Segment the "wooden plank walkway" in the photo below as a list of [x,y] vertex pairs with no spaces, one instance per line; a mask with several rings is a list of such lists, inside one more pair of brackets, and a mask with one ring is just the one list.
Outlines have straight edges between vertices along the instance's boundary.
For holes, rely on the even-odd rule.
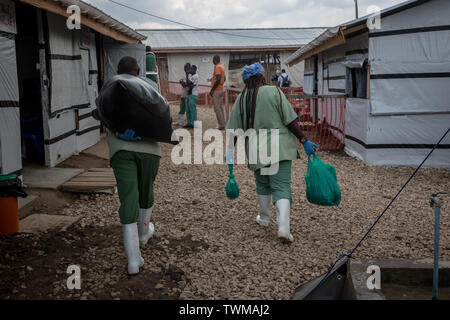
[[81,193],[107,193],[114,194],[116,191],[116,182],[112,168],[91,168],[86,172],[82,173],[65,183],[60,186],[60,190],[63,191]]

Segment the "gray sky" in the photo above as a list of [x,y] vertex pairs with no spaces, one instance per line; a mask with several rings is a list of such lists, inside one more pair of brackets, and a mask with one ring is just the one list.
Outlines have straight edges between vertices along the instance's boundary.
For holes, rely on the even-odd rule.
[[[334,26],[355,18],[354,0],[236,0],[232,1],[218,0],[114,0],[116,1],[147,12],[184,23],[205,28],[243,28],[276,27],[307,27]],[[113,17],[133,28],[184,28],[181,26],[144,15],[119,6],[106,0],[84,0],[97,7]],[[367,6],[375,5],[382,9],[405,1],[403,0],[358,0],[360,16],[366,15]]]

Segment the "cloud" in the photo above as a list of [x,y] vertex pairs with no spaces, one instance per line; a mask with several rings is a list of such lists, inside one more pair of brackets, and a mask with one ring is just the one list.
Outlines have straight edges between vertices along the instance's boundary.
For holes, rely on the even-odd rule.
[[[247,28],[270,27],[313,27],[334,26],[355,18],[354,0],[236,0],[232,1],[214,0],[169,0],[159,1],[137,0],[114,0],[143,11],[194,26],[205,28]],[[107,0],[85,0],[89,3],[104,11],[111,16],[133,28],[184,28],[178,25],[121,7]],[[367,8],[372,5],[377,5],[382,9],[403,2],[403,0],[358,0],[359,16],[367,15]]]

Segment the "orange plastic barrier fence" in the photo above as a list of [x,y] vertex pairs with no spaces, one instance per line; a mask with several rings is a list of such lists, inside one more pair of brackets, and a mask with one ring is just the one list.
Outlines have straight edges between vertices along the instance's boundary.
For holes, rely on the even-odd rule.
[[287,97],[296,112],[297,112],[300,126],[304,132],[308,139],[320,145],[321,150],[339,150],[344,147],[345,131],[345,110],[346,96],[311,96],[286,94]]

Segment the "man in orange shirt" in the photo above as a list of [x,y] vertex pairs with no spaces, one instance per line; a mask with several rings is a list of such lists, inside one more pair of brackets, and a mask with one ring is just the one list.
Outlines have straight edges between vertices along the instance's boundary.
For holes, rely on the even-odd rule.
[[224,130],[226,124],[223,107],[224,86],[225,78],[225,69],[221,63],[220,65],[220,58],[217,54],[213,57],[214,69],[213,76],[211,80],[212,88],[209,94],[212,96],[214,105],[214,110],[216,114],[218,125],[220,130]]

